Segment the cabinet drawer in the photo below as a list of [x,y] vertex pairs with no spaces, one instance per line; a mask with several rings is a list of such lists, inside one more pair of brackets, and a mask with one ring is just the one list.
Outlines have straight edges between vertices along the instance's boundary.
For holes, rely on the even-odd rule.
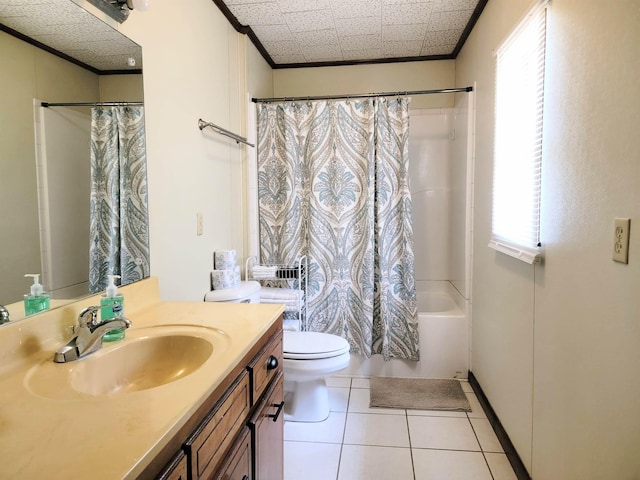
[[248,428],[244,427],[238,439],[232,448],[228,456],[228,460],[223,465],[221,469],[213,478],[213,480],[252,480],[252,471],[251,436]]
[[253,406],[260,397],[269,383],[277,373],[282,371],[283,365],[283,340],[282,331],[279,331],[248,367],[251,377],[251,405]]
[[249,376],[245,370],[207,416],[185,444],[185,449],[189,457],[190,475],[193,480],[210,478],[218,468],[230,446],[243,426],[250,411],[250,399]]

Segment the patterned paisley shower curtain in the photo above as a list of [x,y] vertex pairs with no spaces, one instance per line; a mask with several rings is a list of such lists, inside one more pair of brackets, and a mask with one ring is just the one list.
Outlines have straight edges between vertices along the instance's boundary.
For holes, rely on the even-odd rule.
[[308,257],[308,326],[310,330],[341,335],[349,341],[353,352],[363,355],[381,354],[385,357],[419,360],[410,195],[408,185],[408,98],[377,98],[364,100],[291,102],[258,105],[258,184],[261,258],[264,263],[291,263],[305,253]]
[[122,285],[147,277],[150,271],[149,263],[148,215],[147,192],[146,157],[143,107],[133,106],[97,107],[92,109],[91,141],[90,251],[89,290],[93,293],[106,289],[108,274],[120,275]]

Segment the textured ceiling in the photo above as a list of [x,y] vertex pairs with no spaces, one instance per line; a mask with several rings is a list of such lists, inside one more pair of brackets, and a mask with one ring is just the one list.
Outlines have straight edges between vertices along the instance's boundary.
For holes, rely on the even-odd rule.
[[236,29],[250,36],[267,61],[274,67],[383,62],[432,59],[455,58],[488,0],[214,0]]
[[[0,24],[92,68],[95,72],[140,70],[142,66],[142,52],[141,47],[105,23],[70,0],[0,0]],[[136,59],[136,65],[132,67],[127,64],[128,57]]]
[[[275,68],[316,65],[331,65],[455,58],[488,0],[213,0],[238,31],[247,33],[268,62]],[[69,57],[100,73],[117,71],[138,70],[142,68],[142,54],[139,46],[93,15],[87,12],[71,0],[0,0],[0,27],[4,26]],[[132,67],[126,64],[129,57],[136,59],[136,65]]]

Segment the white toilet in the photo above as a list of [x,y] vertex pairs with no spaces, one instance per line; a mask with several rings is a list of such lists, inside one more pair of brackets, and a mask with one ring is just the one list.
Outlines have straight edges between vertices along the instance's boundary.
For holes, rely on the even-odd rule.
[[[326,378],[332,374],[348,367],[350,359],[350,346],[344,338],[327,333],[283,331],[283,367],[285,383],[285,420],[301,422],[320,422],[327,418],[330,411]],[[205,294],[204,301],[211,302],[259,303],[261,285],[255,281],[245,281],[234,287],[210,291]]]
[[344,338],[334,335],[316,332],[304,332],[284,331],[283,347],[285,390],[285,420],[301,422],[321,422],[329,416],[330,409],[326,379],[330,375],[348,367],[350,359],[350,346]]
[[260,292],[261,286],[259,282],[255,281],[243,281],[233,287],[209,291],[205,294],[204,299],[205,302],[221,302],[244,303],[260,303]]

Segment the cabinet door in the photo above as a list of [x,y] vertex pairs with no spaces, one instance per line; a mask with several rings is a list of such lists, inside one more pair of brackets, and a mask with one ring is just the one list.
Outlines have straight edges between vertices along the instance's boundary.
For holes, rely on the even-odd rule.
[[232,448],[228,456],[228,461],[224,463],[221,469],[214,477],[215,480],[252,480],[252,465],[251,442],[251,435],[248,428],[245,426],[238,439]]
[[250,411],[249,402],[250,398],[248,373],[244,371],[231,388],[227,391],[221,400],[201,423],[185,444],[184,448],[188,454],[190,465],[190,474],[192,479],[210,479],[219,468],[235,440],[237,435],[244,426]]
[[165,468],[156,479],[161,480],[188,480],[187,471],[187,460],[186,455],[181,450]]
[[284,388],[283,375],[281,371],[276,377],[258,407],[250,422],[250,426],[252,430],[253,454],[254,458],[253,465],[254,480],[283,480],[283,437],[284,415],[283,411],[284,403]]

